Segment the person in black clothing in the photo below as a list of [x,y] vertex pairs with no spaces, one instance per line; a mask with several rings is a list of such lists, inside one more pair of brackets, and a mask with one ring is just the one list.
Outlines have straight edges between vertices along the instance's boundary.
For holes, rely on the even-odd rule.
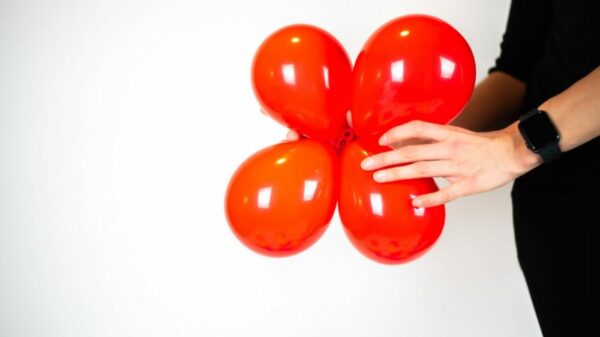
[[[363,169],[374,171],[374,179],[381,182],[422,177],[445,177],[450,184],[436,193],[420,196],[413,200],[414,207],[430,207],[451,201],[459,197],[491,190],[515,180],[512,191],[513,212],[518,258],[526,280],[542,332],[546,336],[600,336],[597,323],[592,321],[592,306],[597,303],[596,276],[599,272],[597,229],[600,222],[600,0],[513,0],[500,54],[488,76],[476,86],[472,98],[458,118],[449,127],[416,121],[394,127],[381,137],[380,144],[392,146],[392,150],[366,158],[362,163]],[[291,130],[287,139],[297,139],[297,134]]]
[[[544,336],[600,336],[597,323],[592,321],[592,306],[597,303],[596,276],[600,271],[597,235],[600,219],[600,0],[512,0],[507,28],[501,44],[501,53],[489,74],[475,89],[471,100],[452,126],[442,126],[420,122],[409,123],[393,128],[381,137],[381,144],[394,144],[395,149],[366,159],[362,168],[375,171],[374,177],[378,182],[423,177],[445,177],[451,184],[434,194],[421,196],[413,201],[415,207],[428,207],[448,202],[462,196],[494,189],[516,179],[512,191],[513,213],[518,256]],[[424,144],[403,146],[413,139],[425,140]],[[383,169],[388,164],[412,164]]]

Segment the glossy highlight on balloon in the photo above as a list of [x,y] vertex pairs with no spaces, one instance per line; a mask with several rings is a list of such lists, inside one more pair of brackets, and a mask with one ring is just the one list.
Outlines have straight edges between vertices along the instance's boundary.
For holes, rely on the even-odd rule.
[[452,26],[437,18],[424,15],[407,15],[393,20],[384,25],[375,32],[365,44],[356,61],[353,76],[353,91],[352,114],[355,132],[359,137],[376,139],[392,127],[414,120],[420,120],[445,125],[458,115],[470,98],[475,82],[475,66],[473,54],[466,40]]
[[349,144],[343,151],[341,157],[341,184],[339,204],[339,212],[346,234],[354,246],[364,255],[377,262],[385,264],[400,264],[414,260],[428,251],[437,240],[443,230],[445,218],[445,209],[443,205],[429,208],[414,208],[411,202],[418,195],[435,192],[439,189],[431,178],[381,183],[375,182],[372,177],[373,172],[364,171],[360,166],[361,161],[372,154],[358,140]]
[[268,256],[277,257],[289,256],[305,250],[317,241],[325,231],[333,215],[338,197],[338,184],[336,179],[339,169],[335,151],[328,145],[312,140],[305,139],[300,141],[281,143],[268,147],[254,154],[241,164],[231,179],[226,194],[226,215],[231,228],[239,240],[255,252]]
[[308,25],[292,25],[283,28],[270,35],[262,44],[256,53],[252,68],[252,81],[255,94],[265,113],[283,125],[313,139],[336,144],[347,126],[345,116],[351,106],[352,67],[350,59],[341,44],[330,34],[320,28]]

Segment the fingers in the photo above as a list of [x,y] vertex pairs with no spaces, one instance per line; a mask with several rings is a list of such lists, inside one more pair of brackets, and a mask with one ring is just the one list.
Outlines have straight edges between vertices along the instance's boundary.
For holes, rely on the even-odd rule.
[[436,124],[419,121],[412,121],[407,123],[397,126],[389,130],[384,134],[383,134],[379,140],[379,145],[388,145],[402,142],[409,139],[416,138],[426,140],[442,141],[447,138],[452,130],[451,126],[444,126]]
[[443,177],[454,176],[458,174],[457,170],[452,161],[442,160],[437,161],[428,161],[418,162],[408,165],[395,167],[378,171],[373,176],[374,180],[378,182],[387,182],[401,180],[413,179],[431,177]]
[[466,195],[471,194],[465,181],[461,181],[449,185],[446,187],[436,192],[419,196],[412,201],[413,207],[432,207],[444,204]]
[[452,158],[451,147],[447,143],[435,143],[433,144],[415,145],[407,146],[393,150],[377,154],[367,158],[361,162],[361,167],[366,170],[375,170],[383,167],[420,161],[437,160],[442,160]]

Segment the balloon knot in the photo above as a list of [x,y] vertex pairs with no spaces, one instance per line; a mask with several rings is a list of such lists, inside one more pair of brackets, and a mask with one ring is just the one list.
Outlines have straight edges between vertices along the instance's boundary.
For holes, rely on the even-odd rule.
[[355,137],[353,130],[350,128],[346,128],[342,134],[342,136],[336,141],[334,145],[337,151],[339,152],[343,149],[345,145],[349,143],[356,138]]

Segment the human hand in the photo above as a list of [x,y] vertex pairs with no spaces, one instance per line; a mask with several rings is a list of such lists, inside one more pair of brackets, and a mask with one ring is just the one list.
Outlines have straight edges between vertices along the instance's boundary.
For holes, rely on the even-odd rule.
[[412,201],[414,207],[431,207],[449,202],[459,197],[491,190],[502,186],[541,164],[541,159],[527,148],[518,130],[516,123],[502,130],[493,132],[478,133],[454,126],[434,124],[420,121],[414,121],[389,129],[379,140],[379,145],[392,147],[392,150],[368,157],[360,164],[364,170],[374,171],[374,181],[381,182],[430,177],[443,177],[450,184],[437,192],[419,196]]

